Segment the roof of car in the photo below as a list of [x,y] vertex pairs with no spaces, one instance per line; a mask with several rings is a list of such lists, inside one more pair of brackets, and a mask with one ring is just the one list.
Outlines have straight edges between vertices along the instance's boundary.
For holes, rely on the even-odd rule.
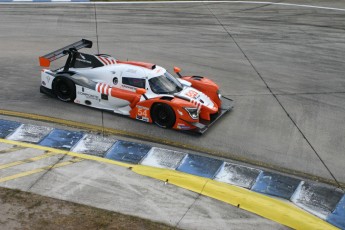
[[165,73],[166,71],[163,67],[155,65],[153,66],[156,66],[152,69],[147,67],[154,65],[150,63],[134,62],[118,62],[117,60],[117,64],[112,66],[119,68],[122,67],[121,69],[122,73],[122,77],[142,78],[150,78],[159,76]]

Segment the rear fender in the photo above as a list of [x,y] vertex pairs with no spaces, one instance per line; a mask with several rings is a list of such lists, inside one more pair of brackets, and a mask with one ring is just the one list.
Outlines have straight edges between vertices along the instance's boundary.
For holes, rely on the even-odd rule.
[[65,78],[70,80],[75,84],[76,84],[75,80],[70,76],[73,76],[74,73],[72,72],[62,72],[64,73],[59,73],[51,76],[54,76],[53,80],[52,78],[51,89],[55,88],[54,87],[54,85],[57,79],[61,78]]
[[41,85],[46,88],[51,90],[52,88],[52,83],[55,77],[55,74],[50,71],[51,70],[43,69],[41,72]]

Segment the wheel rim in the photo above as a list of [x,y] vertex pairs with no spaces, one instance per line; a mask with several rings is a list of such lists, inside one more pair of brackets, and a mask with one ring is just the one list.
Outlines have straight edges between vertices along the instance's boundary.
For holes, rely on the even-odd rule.
[[59,82],[58,83],[56,88],[57,90],[57,97],[61,100],[65,101],[69,99],[71,96],[71,90],[67,84],[65,82],[61,81]]
[[163,109],[159,111],[158,115],[158,119],[161,121],[166,121],[168,117],[168,116],[167,112]]
[[52,90],[54,95],[60,100],[66,102],[71,102],[75,100],[76,96],[76,90],[75,83],[71,80],[66,77],[62,76],[57,76],[55,80],[53,81],[52,86]]
[[173,116],[170,111],[168,107],[167,109],[164,105],[157,105],[155,109],[154,116],[154,122],[159,126],[163,128],[169,128],[171,127],[172,119],[174,119]]
[[68,96],[70,93],[70,91],[67,85],[63,83],[59,85],[59,92],[63,95]]

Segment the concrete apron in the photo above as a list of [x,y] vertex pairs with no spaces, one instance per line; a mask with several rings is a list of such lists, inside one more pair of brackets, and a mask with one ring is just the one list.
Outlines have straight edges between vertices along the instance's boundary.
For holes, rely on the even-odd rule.
[[[121,140],[114,137],[104,137],[99,135],[76,131],[65,130],[15,122],[6,120],[0,120],[0,131],[1,143],[19,146],[37,151],[32,155],[27,153],[2,155],[0,170],[5,170],[0,179],[0,183],[7,187],[17,188],[30,191],[43,181],[47,181],[46,174],[57,171],[66,171],[71,172],[74,167],[80,168],[75,173],[85,175],[89,167],[95,167],[93,161],[108,163],[126,167],[139,174],[158,179],[166,183],[159,183],[159,187],[172,184],[206,196],[214,198],[265,217],[287,226],[297,229],[329,229],[334,228],[328,222],[343,229],[342,222],[344,218],[343,195],[341,190],[327,185],[286,176],[281,174],[200,155],[156,147],[141,143]],[[92,174],[87,173],[89,183],[98,183],[105,180]],[[43,190],[56,191],[55,185],[48,185],[49,188]],[[86,201],[78,200],[82,203],[88,202],[90,197],[85,196]],[[66,196],[60,189],[60,198]],[[165,221],[158,218],[152,218],[158,221]],[[73,177],[66,181],[74,181]],[[56,187],[66,186],[61,184]],[[43,191],[44,195],[50,194]],[[73,190],[81,188],[70,188]]]

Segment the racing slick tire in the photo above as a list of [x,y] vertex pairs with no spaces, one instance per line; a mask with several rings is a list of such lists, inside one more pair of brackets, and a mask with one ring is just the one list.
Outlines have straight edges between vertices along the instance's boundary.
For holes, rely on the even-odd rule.
[[158,103],[154,105],[151,111],[151,116],[154,123],[160,127],[165,128],[171,128],[174,126],[176,119],[175,113],[173,109],[168,105],[163,103]]
[[59,100],[66,102],[70,102],[75,100],[76,96],[76,89],[75,85],[73,81],[65,77],[56,77],[54,81],[52,87],[53,92]]

